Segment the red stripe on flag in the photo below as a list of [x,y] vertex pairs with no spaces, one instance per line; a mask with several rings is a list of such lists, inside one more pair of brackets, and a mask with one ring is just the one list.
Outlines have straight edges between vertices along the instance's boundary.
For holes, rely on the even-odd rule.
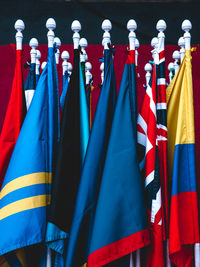
[[135,233],[127,237],[110,244],[95,251],[89,255],[87,262],[87,267],[100,267],[111,262],[120,258],[136,250],[148,245],[150,243],[149,238],[149,231],[150,230],[146,229],[145,230],[138,232]]

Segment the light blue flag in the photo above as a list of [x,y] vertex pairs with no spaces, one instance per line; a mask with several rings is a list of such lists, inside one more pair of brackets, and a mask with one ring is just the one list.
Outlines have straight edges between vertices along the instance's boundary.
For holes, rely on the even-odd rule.
[[47,208],[50,203],[51,197],[52,164],[53,158],[53,153],[56,144],[59,140],[59,105],[58,82],[55,60],[55,56],[53,48],[48,48],[48,57],[47,64],[40,77],[34,97],[28,113],[26,117],[20,133],[10,161],[0,194],[0,255],[1,255],[19,248],[42,242],[44,239],[46,224],[46,218]]

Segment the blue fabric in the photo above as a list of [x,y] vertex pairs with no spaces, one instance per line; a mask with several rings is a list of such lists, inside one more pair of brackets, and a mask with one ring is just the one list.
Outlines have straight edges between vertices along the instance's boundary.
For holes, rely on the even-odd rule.
[[[9,164],[3,183],[2,190],[11,181],[15,184],[15,179],[25,175],[41,172],[51,173],[52,171],[53,152],[58,141],[59,137],[59,106],[58,83],[57,73],[54,53],[53,48],[48,48],[48,57],[47,64],[41,76],[31,105],[22,127]],[[0,255],[18,248],[41,242],[43,240],[46,226],[46,215],[47,207],[43,206],[26,210],[23,211],[23,205],[22,207],[22,211],[6,217],[0,220],[0,233],[1,237],[0,242]],[[29,185],[22,189],[13,190],[12,192],[3,197],[0,201],[0,205],[2,208],[0,211],[0,217],[2,216],[3,208],[7,206],[12,199],[14,205],[19,199],[30,197],[35,197],[37,194],[36,190],[37,188],[42,195],[48,195],[51,190],[51,185],[48,183],[40,183],[36,186]],[[22,192],[24,192],[24,197],[22,196]]]
[[179,193],[184,192],[197,191],[196,185],[196,181],[195,160],[195,144],[179,144],[175,146],[174,157],[173,169],[172,186],[172,196],[173,196]]
[[146,208],[144,198],[142,179],[139,168],[139,164],[137,156],[136,114],[135,104],[135,76],[131,66],[126,64],[124,71],[119,92],[116,108],[113,120],[112,128],[102,177],[98,197],[92,231],[89,254],[99,249],[126,237],[146,229],[148,225],[147,220]]
[[31,63],[30,66],[28,74],[24,85],[24,89],[25,91],[28,90],[34,90],[36,86],[36,76],[35,71],[36,65],[35,63]]
[[63,86],[62,93],[60,97],[60,101],[61,111],[63,111],[65,101],[66,93],[67,95],[68,81],[68,75],[63,75]]
[[37,86],[40,76],[39,74],[36,74],[36,86]]
[[85,90],[84,81],[82,72],[81,68],[81,64],[79,65],[80,91],[80,156],[81,166],[83,166],[84,158],[85,160],[86,151],[88,143],[90,131],[89,126],[89,121],[88,112],[86,95]]
[[106,63],[105,68],[105,77],[98,103],[92,128],[87,151],[81,177],[74,215],[72,224],[70,234],[65,263],[65,267],[80,266],[84,263],[88,256],[91,226],[95,209],[95,205],[99,189],[99,184],[104,163],[112,122],[116,100],[116,87],[114,71],[112,54],[109,50],[105,50],[104,53]]

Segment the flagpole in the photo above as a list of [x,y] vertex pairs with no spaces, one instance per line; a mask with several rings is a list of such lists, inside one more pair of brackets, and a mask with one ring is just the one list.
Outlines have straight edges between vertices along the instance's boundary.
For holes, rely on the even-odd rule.
[[[38,40],[36,38],[32,38],[29,43],[29,45],[31,48],[30,54],[31,58],[31,64],[36,64],[36,56],[37,54],[36,49],[38,46]],[[34,96],[35,88],[29,88],[28,90],[25,90],[25,95],[27,111],[28,111],[29,108],[33,97]],[[34,86],[35,87],[35,83]]]
[[[190,21],[188,20],[184,20],[182,24],[182,30],[185,31],[183,38],[184,38],[185,48],[186,52],[188,50],[191,50],[191,35],[189,31],[192,29],[192,25]],[[194,248],[195,267],[196,267],[200,266],[200,243],[195,243]]]
[[146,72],[145,79],[146,77],[146,86],[148,86],[151,76],[152,66],[150,63],[147,63],[144,68],[144,69]]
[[[54,36],[55,38],[54,30],[56,27],[56,23],[54,19],[53,18],[49,18],[46,23],[46,27],[48,30],[47,36],[48,42],[48,48],[53,47],[54,43]],[[46,267],[50,267],[52,266],[51,261],[51,250],[48,246],[47,248],[47,258]],[[43,64],[41,65],[44,65],[44,61]]]
[[100,66],[101,74],[101,82],[103,85],[104,77],[104,63],[102,62]]
[[175,63],[171,62],[168,64],[169,76],[169,84],[171,82],[173,78],[174,64]]
[[41,52],[38,50],[36,50],[36,75],[38,75],[39,77],[40,73],[40,64]]
[[180,56],[181,64],[183,60],[185,55],[185,44],[184,37],[180,37],[178,41],[178,44],[180,48]]
[[180,54],[178,50],[175,50],[173,53],[172,57],[173,57],[174,61],[173,65],[174,63],[175,75],[177,73],[179,69],[179,65],[178,62],[180,58]]
[[[129,32],[128,38],[129,40],[129,47],[130,51],[135,51],[135,60],[136,64],[135,64],[137,67],[138,53],[138,52],[136,53],[135,49],[137,44],[137,47],[139,47],[139,41],[136,42],[136,36],[135,31],[137,28],[137,24],[135,20],[134,19],[130,19],[127,24],[127,29]],[[139,265],[140,265],[140,249],[136,250],[136,266]],[[134,267],[133,257],[133,253],[131,253],[130,256],[130,267]]]
[[59,63],[60,50],[59,49],[61,45],[61,41],[60,38],[56,37],[54,39],[54,43],[56,43],[56,51],[55,55],[56,61],[56,65],[60,64]]
[[62,52],[61,57],[63,61],[62,65],[63,71],[63,75],[65,75],[65,72],[68,71],[68,62],[67,61],[69,58],[70,57],[68,51],[67,52],[66,50]]

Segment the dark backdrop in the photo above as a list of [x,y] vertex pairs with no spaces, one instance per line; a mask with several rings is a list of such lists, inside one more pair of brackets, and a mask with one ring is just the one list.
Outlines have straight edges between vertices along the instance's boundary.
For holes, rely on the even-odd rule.
[[183,33],[181,29],[181,24],[184,19],[190,19],[193,25],[192,33],[192,44],[199,44],[200,26],[199,19],[200,3],[145,3],[126,3],[120,2],[85,3],[77,1],[69,2],[52,2],[24,0],[0,0],[0,19],[1,25],[0,44],[8,44],[15,41],[13,31],[13,25],[18,18],[24,19],[25,24],[24,39],[24,43],[28,43],[32,37],[37,37],[40,44],[47,44],[46,35],[47,31],[45,27],[46,21],[49,17],[53,17],[57,22],[56,34],[64,44],[72,44],[72,39],[71,24],[74,19],[80,20],[82,27],[81,36],[87,38],[89,44],[101,44],[103,31],[101,29],[102,22],[105,18],[109,18],[112,22],[113,28],[111,32],[112,42],[115,44],[127,44],[127,35],[126,24],[129,19],[135,19],[138,25],[137,36],[141,44],[149,44],[153,36],[157,35],[156,24],[159,19],[163,19],[167,22],[166,39],[166,44],[177,44],[178,39]]

